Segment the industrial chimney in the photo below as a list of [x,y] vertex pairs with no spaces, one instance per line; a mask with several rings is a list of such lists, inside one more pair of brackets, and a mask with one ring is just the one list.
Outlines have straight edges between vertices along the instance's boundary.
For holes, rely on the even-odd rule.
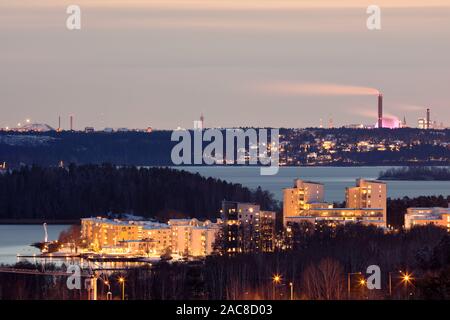
[[426,129],[430,129],[431,125],[430,109],[428,108],[427,107],[426,123]]
[[73,115],[70,115],[70,131],[73,131]]
[[382,128],[383,126],[383,97],[382,93],[379,93],[378,96],[378,128]]

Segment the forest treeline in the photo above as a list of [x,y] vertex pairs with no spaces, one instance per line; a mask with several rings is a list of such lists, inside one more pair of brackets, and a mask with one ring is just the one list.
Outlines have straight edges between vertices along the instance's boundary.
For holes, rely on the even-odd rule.
[[57,220],[66,219],[70,220],[110,213],[117,214],[128,213],[164,221],[171,218],[194,217],[202,219],[215,219],[219,217],[222,200],[253,202],[260,204],[263,210],[278,210],[278,204],[269,193],[260,189],[251,190],[239,184],[233,184],[219,179],[207,178],[186,171],[164,168],[117,167],[109,164],[101,165],[70,165],[65,168],[51,167],[27,166],[0,174],[0,219],[40,219]]

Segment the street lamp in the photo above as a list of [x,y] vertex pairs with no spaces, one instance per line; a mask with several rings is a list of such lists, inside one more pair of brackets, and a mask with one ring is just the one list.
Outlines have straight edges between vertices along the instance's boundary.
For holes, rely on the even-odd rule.
[[121,276],[118,280],[119,282],[122,286],[122,300],[125,300],[125,279],[122,277]]
[[106,295],[106,300],[112,300],[112,293],[110,288],[110,284],[108,280],[104,280],[103,282],[105,286],[106,285],[108,287],[108,291]]
[[[388,273],[389,281],[389,296],[392,296],[392,274],[394,273],[398,273],[396,272],[392,272],[392,271]],[[401,272],[400,270],[399,272]]]
[[407,272],[403,273],[404,272],[400,272],[402,275],[402,282],[404,283],[407,296],[408,300],[409,299],[408,286],[408,284],[412,282],[412,278],[413,279],[411,274]]
[[406,290],[409,283],[411,283],[412,278],[412,274],[408,273],[409,272],[404,272],[401,270],[397,271],[389,272],[389,295],[392,296],[392,274],[397,273],[401,275],[402,282],[405,284]]
[[280,282],[281,284],[282,276],[280,274],[277,274],[273,275],[272,279],[273,299],[274,301],[275,299],[275,285],[279,284]]
[[291,282],[289,283],[290,289],[290,299],[293,300],[294,300],[294,286],[293,282]]
[[351,276],[354,275],[360,275],[363,273],[359,272],[354,272],[356,273],[348,273],[347,276],[347,290],[348,298],[350,301],[351,293]]
[[277,284],[278,284],[280,283],[282,278],[281,275],[277,274],[275,274],[272,279],[273,279],[273,282]]

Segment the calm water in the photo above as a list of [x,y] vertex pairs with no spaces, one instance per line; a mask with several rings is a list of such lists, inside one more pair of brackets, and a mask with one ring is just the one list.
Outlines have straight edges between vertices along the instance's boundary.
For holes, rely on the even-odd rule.
[[[320,182],[325,185],[325,192],[326,202],[343,201],[345,198],[345,188],[354,185],[357,178],[375,179],[379,176],[379,172],[388,169],[388,167],[294,167],[282,167],[276,176],[260,176],[258,168],[240,167],[204,167],[184,167],[183,169],[192,172],[197,172],[204,176],[218,178],[231,182],[238,183],[251,188],[255,188],[259,186],[273,193],[278,200],[282,200],[282,189],[293,185],[293,180],[296,178]],[[414,197],[422,195],[450,195],[450,181],[387,181],[388,189],[388,196],[392,198],[397,198],[405,196]]]
[[[26,255],[31,255],[40,253],[38,249],[30,246],[30,244],[44,240],[44,230],[42,225],[0,225],[0,264],[12,264],[17,262],[17,254]],[[57,240],[60,232],[70,226],[67,225],[47,225],[49,240]]]

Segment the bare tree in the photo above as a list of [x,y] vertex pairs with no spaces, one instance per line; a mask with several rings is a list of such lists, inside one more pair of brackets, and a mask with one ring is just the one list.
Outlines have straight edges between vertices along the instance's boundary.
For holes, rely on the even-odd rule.
[[345,290],[344,281],[345,278],[343,269],[340,263],[330,258],[324,258],[317,266],[313,264],[306,268],[303,277],[303,289],[306,295],[309,299],[320,300],[340,300],[344,295]]

